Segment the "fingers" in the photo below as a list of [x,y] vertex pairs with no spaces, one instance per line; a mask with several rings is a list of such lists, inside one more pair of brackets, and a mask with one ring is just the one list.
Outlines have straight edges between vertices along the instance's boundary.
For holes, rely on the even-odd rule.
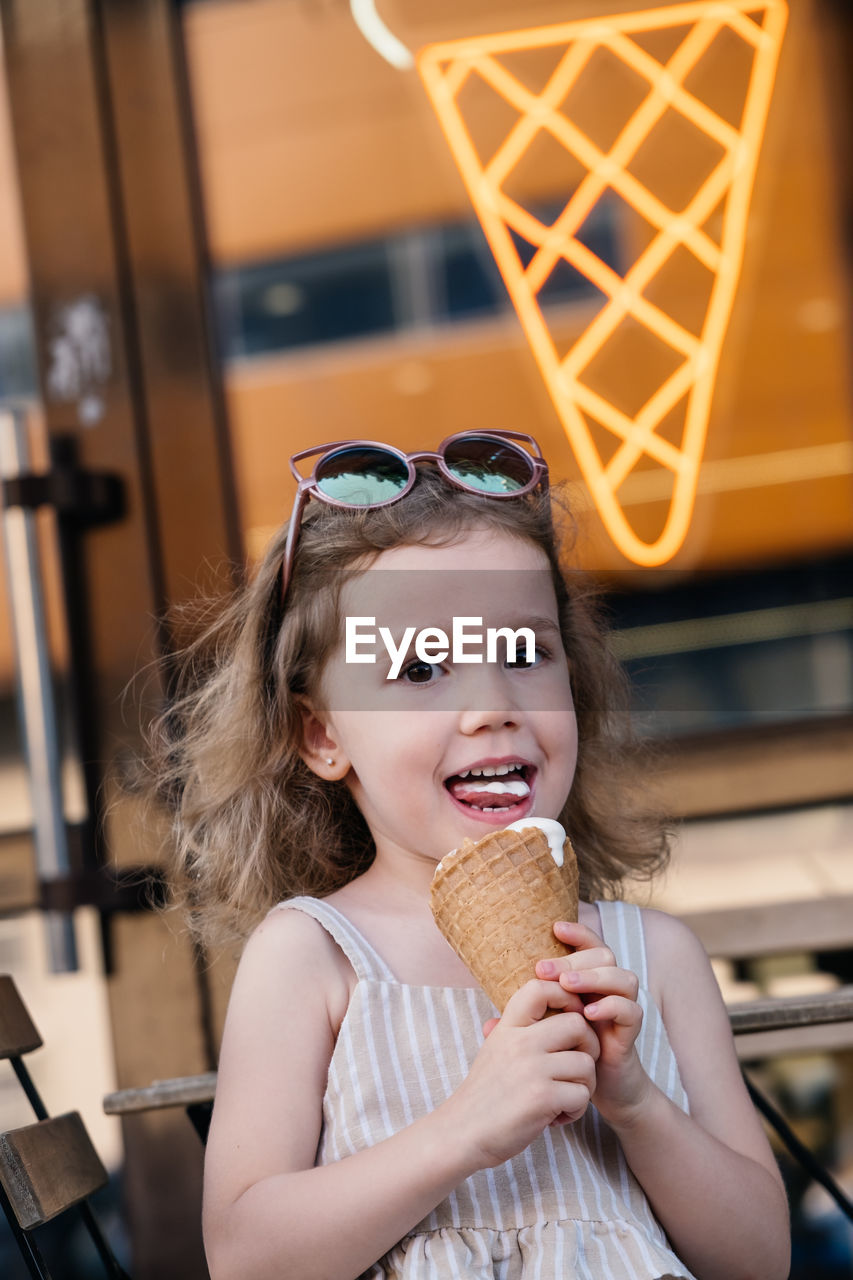
[[600,1042],[595,1032],[583,1014],[575,1012],[566,1012],[557,1017],[544,1019],[538,1033],[538,1041],[542,1048],[553,1054],[558,1054],[568,1051],[576,1051],[585,1053],[593,1062],[598,1059],[600,1052]]
[[568,956],[544,959],[537,962],[536,967],[536,975],[541,978],[555,980],[562,972],[595,967],[616,967],[616,961],[612,951],[603,946],[598,948],[582,951],[577,951]]
[[583,1085],[591,1096],[595,1089],[596,1080],[595,1063],[589,1054],[576,1051],[566,1051],[552,1054],[549,1061],[553,1081]]
[[558,1114],[550,1121],[550,1125],[558,1125],[572,1123],[580,1119],[587,1109],[594,1091],[586,1083],[575,1081],[568,1081],[555,1084],[554,1093],[556,1104],[560,1109]]
[[560,972],[559,983],[568,991],[579,994],[591,993],[621,996],[630,1001],[636,1001],[639,990],[639,982],[637,976],[632,971],[611,967],[583,970],[571,970]]
[[618,963],[612,951],[602,945],[601,947],[578,951],[565,958],[566,963],[560,967],[568,969],[576,969],[618,967]]
[[553,926],[554,933],[560,942],[572,948],[572,953],[569,957],[544,959],[537,964],[536,969],[537,976],[545,979],[556,978],[561,971],[568,968],[582,968],[615,966],[617,962],[613,952],[594,931],[577,922],[567,922],[557,921]]
[[628,1029],[634,1039],[642,1021],[643,1015],[640,1007],[633,1001],[623,997],[611,995],[584,1007],[584,1017],[593,1022],[611,1022],[616,1026]]
[[594,1004],[585,1006],[584,1017],[591,1023],[610,1023],[616,1031],[616,1042],[626,1047],[634,1043],[643,1024],[643,1011],[638,1004],[621,996],[606,996],[601,1000],[594,1001]]
[[543,1019],[549,1009],[564,1011],[568,1009],[578,1010],[577,996],[563,989],[558,982],[533,979],[523,985],[507,1002],[501,1021],[508,1026],[528,1026]]
[[558,921],[554,924],[553,929],[556,937],[563,943],[576,949],[587,949],[604,946],[602,938],[588,927],[577,922]]
[[[561,997],[568,995],[553,983],[543,983],[533,980],[520,989],[508,1002],[502,1019],[489,1019],[483,1026],[484,1036],[488,1037],[501,1024],[507,1027],[528,1027],[534,1030],[537,1045],[543,1052],[556,1053],[570,1050],[583,1052],[594,1062],[600,1054],[600,1041],[582,1011],[584,1006],[560,1009]],[[558,1012],[560,1016],[545,1017],[545,1011]],[[538,1017],[534,1016],[541,1008],[542,1012]],[[555,988],[550,991],[541,988]]]

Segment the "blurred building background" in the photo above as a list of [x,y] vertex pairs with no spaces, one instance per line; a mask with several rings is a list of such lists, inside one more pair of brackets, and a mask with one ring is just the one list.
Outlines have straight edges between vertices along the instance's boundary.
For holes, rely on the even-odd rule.
[[[693,517],[681,551],[662,568],[637,568],[615,548],[599,518],[418,75],[391,67],[361,35],[345,0],[0,0],[5,73],[0,99],[0,406],[25,423],[32,470],[60,476],[52,487],[6,493],[17,513],[32,509],[45,616],[43,635],[57,714],[56,763],[69,866],[39,871],[16,667],[11,589],[28,571],[14,554],[0,604],[0,970],[13,972],[47,1043],[33,1064],[51,1110],[79,1107],[115,1178],[135,1277],[205,1276],[198,1222],[202,1149],[182,1113],[108,1120],[100,1106],[107,1090],[212,1069],[235,958],[195,955],[178,922],[152,914],[133,887],[161,864],[167,835],[115,781],[138,747],[138,724],[164,697],[147,666],[176,639],[161,622],[165,607],[243,573],[291,507],[290,454],[318,441],[358,436],[418,449],[466,427],[518,428],[537,437],[556,477],[570,483],[579,525],[573,562],[599,575],[608,591],[615,645],[634,682],[637,725],[658,747],[655,783],[681,824],[672,869],[650,900],[690,920],[711,952],[726,999],[832,989],[853,979],[853,406],[851,398],[852,19],[844,0],[792,0],[750,206],[742,273],[720,359]],[[853,1025],[744,1038],[738,1049],[803,1137],[853,1192]],[[386,0],[381,15],[406,46],[640,8],[579,0]],[[838,1211],[786,1163],[797,1228],[794,1277],[827,1280],[853,1272],[853,1236]],[[513,173],[511,197],[547,224],[556,218],[580,179],[565,150],[542,139]],[[584,227],[584,244],[617,274],[634,262],[649,231],[622,200],[599,200]],[[568,350],[602,302],[579,272],[556,273],[541,304],[556,344]],[[619,499],[634,528],[651,541],[664,523],[670,492],[647,457],[625,479]],[[571,111],[606,132],[625,79],[602,61],[578,87]],[[628,342],[601,376],[619,384],[627,413],[644,401],[655,354]],[[730,116],[738,49],[721,39],[694,89]],[[506,103],[473,81],[466,106],[483,148],[496,148],[510,126]],[[704,310],[703,285],[686,261],[673,257],[665,304],[688,328]],[[673,176],[665,128],[644,156],[649,173]],[[0,1078],[1,1126],[17,1121],[12,1092]],[[517,68],[535,93],[543,68]],[[45,908],[52,909],[54,954],[48,948]],[[616,444],[597,433],[604,461]]]

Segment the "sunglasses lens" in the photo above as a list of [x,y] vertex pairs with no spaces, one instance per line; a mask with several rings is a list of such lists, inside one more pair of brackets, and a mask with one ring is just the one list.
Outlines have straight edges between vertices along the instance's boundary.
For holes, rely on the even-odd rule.
[[355,446],[338,450],[323,459],[316,472],[316,485],[321,492],[336,501],[355,506],[371,506],[387,501],[402,493],[408,481],[409,475],[406,463],[392,453],[376,448]]
[[524,488],[534,476],[534,462],[523,450],[486,436],[468,436],[452,443],[445,449],[444,458],[445,465],[454,477],[467,487],[487,493],[512,493]]

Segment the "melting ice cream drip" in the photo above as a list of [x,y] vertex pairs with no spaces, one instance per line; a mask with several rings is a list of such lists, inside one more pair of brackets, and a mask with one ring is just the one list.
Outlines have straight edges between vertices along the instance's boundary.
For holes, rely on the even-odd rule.
[[564,829],[557,820],[542,818],[528,817],[509,824],[507,830],[519,831],[533,827],[540,829],[547,838],[552,856],[557,866],[562,868],[564,859],[564,847],[566,836]]

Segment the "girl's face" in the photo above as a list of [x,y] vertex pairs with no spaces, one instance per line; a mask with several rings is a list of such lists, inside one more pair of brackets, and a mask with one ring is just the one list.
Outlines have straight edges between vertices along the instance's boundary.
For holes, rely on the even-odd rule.
[[[577,731],[567,659],[560,636],[556,600],[547,559],[537,546],[502,533],[480,530],[447,547],[404,546],[382,553],[368,570],[348,582],[341,593],[342,615],[350,620],[351,651],[342,643],[326,666],[321,683],[322,705],[306,738],[305,759],[318,775],[345,779],[375,839],[378,859],[397,849],[433,864],[468,835],[472,840],[530,815],[558,818],[572,785],[577,755]],[[524,637],[520,640],[514,663],[498,635],[489,661],[488,631],[527,628],[536,636],[529,663]],[[416,650],[418,633],[438,628],[447,634],[450,652],[442,660],[440,636],[421,637],[421,657]],[[453,653],[452,632],[462,618],[469,639]],[[352,647],[356,630],[362,640]]]

